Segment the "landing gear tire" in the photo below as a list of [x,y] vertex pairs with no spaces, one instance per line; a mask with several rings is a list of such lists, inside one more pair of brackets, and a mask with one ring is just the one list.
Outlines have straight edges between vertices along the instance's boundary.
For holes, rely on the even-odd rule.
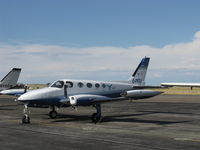
[[22,119],[22,124],[30,124],[30,120],[29,116],[25,115],[24,115]]
[[51,119],[55,119],[57,116],[57,112],[55,111],[51,111],[50,110],[49,115]]
[[102,118],[96,114],[98,113],[93,113],[91,118],[92,122],[96,124],[98,122],[100,122],[98,121]]

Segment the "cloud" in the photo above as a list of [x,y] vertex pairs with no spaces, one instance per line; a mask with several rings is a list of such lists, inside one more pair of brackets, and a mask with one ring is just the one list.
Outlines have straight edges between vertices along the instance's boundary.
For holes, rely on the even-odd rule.
[[196,39],[200,39],[200,31],[199,31],[195,33],[194,38]]
[[0,59],[2,63],[1,70],[1,75],[13,67],[22,67],[23,69],[21,80],[23,82],[40,82],[45,83],[60,78],[80,78],[105,79],[108,75],[109,79],[119,79],[120,80],[128,78],[129,76],[135,69],[142,57],[147,56],[151,57],[150,68],[148,74],[148,78],[156,81],[156,78],[163,79],[164,82],[167,78],[165,72],[167,69],[167,73],[175,75],[175,70],[184,70],[183,76],[191,75],[194,72],[200,70],[200,31],[196,32],[192,41],[185,43],[181,43],[165,45],[162,48],[158,48],[147,45],[132,46],[127,48],[113,47],[89,47],[85,48],[67,47],[57,45],[23,44],[16,45],[0,44]]

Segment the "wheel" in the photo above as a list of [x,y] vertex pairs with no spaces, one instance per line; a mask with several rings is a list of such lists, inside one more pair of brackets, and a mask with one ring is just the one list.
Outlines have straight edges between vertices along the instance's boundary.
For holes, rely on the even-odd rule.
[[29,124],[30,123],[30,119],[29,116],[25,115],[24,115],[22,119],[22,123],[25,124]]
[[50,118],[54,119],[55,118],[57,117],[57,112],[55,111],[50,111],[49,114]]
[[98,113],[93,113],[91,119],[93,120],[91,121],[95,123],[95,124],[99,121],[101,117],[96,114]]

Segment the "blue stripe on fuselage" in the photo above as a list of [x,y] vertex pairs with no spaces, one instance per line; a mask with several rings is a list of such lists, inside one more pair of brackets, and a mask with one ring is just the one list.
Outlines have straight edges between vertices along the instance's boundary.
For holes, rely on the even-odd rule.
[[[23,101],[23,103],[28,103],[28,106],[36,106],[37,108],[37,105],[53,105],[60,106],[64,104],[60,102],[60,100],[66,98],[64,97],[53,97],[55,98],[41,99],[33,100]],[[107,96],[105,97],[112,98],[119,97],[121,96],[119,92],[118,93],[106,94],[97,94],[101,96]],[[85,100],[86,105],[88,105],[88,102],[86,98],[84,101],[80,102],[82,103],[82,106]]]

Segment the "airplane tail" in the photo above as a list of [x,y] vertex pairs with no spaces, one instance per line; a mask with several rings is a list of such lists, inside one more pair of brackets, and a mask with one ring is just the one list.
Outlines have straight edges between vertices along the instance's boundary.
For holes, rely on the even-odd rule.
[[21,71],[21,68],[13,68],[1,81],[1,83],[2,85],[6,85],[12,87],[16,85]]
[[145,84],[145,80],[146,74],[150,59],[149,57],[144,57],[146,58],[143,58],[133,74],[128,81],[128,82],[137,86],[144,86]]

